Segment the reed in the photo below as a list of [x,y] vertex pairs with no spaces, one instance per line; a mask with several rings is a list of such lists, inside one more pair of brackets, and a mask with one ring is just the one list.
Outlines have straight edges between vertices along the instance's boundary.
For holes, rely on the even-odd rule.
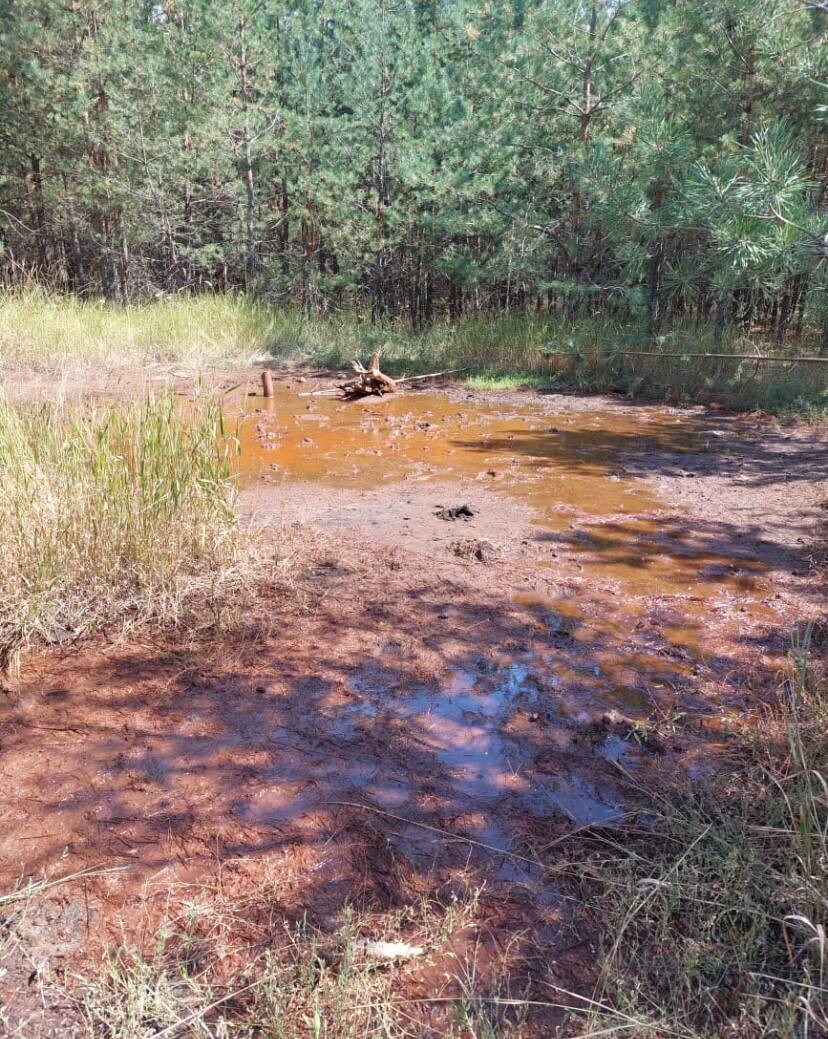
[[153,617],[173,622],[193,598],[220,584],[239,561],[241,543],[234,519],[234,489],[229,468],[235,443],[225,430],[219,408],[207,401],[184,413],[173,397],[165,395],[141,403],[99,408],[49,404],[32,410],[0,402],[0,553],[0,665],[9,666],[20,647],[34,639],[57,642],[75,638],[105,623]]

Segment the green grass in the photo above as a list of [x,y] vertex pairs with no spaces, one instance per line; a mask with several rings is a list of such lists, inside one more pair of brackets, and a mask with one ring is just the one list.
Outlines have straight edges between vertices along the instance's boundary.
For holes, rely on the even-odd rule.
[[172,397],[160,396],[146,402],[99,408],[56,404],[27,409],[0,402],[0,558],[0,665],[8,667],[20,647],[33,640],[65,641],[112,622],[154,617],[173,622],[189,601],[219,587],[240,559],[240,540],[233,513],[234,489],[229,475],[233,440],[223,434],[218,408],[205,402],[186,415]]
[[[764,364],[746,361],[624,356],[621,350],[642,348],[686,355],[696,352],[775,352],[771,345],[733,333],[722,343],[713,343],[710,333],[679,327],[667,331],[655,344],[633,323],[587,318],[571,322],[531,312],[475,316],[454,322],[440,320],[416,334],[403,324],[372,324],[364,314],[347,312],[307,319],[294,309],[276,307],[237,295],[179,296],[124,307],[31,291],[0,296],[0,368],[33,367],[50,373],[79,367],[172,364],[195,367],[269,361],[340,368],[380,347],[388,374],[417,374],[448,368],[464,368],[471,385],[497,388],[530,387],[587,392],[619,392],[646,399],[680,402],[720,402],[729,407],[821,419],[828,411],[828,365]],[[790,345],[785,353],[814,352],[813,345]]]
[[555,380],[548,376],[527,372],[500,373],[484,369],[466,377],[464,381],[470,388],[484,390],[516,390],[525,389],[550,390],[554,388]]

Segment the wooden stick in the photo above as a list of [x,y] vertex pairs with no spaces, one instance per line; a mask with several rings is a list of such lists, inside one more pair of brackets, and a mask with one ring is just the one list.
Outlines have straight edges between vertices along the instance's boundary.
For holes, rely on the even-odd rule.
[[261,375],[264,398],[272,398],[274,394],[273,382],[271,372],[268,370],[264,370]]
[[529,857],[513,852],[443,829],[395,814],[368,804],[348,801],[331,800],[323,803],[330,805],[349,807],[371,812],[405,824],[414,826],[466,844],[472,845],[511,859],[525,862],[535,865],[542,865],[538,859]]
[[206,1006],[196,1010],[189,1015],[162,1029],[151,1033],[152,1039],[166,1039],[175,1035],[179,1030],[188,1026],[223,1004],[245,993],[262,984],[265,978],[261,977],[242,988],[233,991],[217,999]]
[[625,356],[629,355],[642,356],[680,358],[731,359],[737,360],[762,361],[772,363],[819,363],[828,364],[828,357],[808,356],[789,357],[747,354],[715,353],[688,353],[632,350],[616,351],[617,355]]
[[296,395],[299,397],[311,397],[327,395],[338,395],[341,391],[337,388],[326,388],[313,391],[309,391],[301,392]]
[[468,370],[468,366],[464,367],[436,372],[422,375],[408,376],[395,380],[397,384],[414,381],[433,378]]

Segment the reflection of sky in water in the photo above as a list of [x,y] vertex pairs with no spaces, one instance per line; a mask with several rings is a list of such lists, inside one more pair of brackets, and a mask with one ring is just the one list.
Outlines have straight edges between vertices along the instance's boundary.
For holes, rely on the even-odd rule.
[[[488,820],[487,808],[499,797],[509,797],[535,816],[561,810],[577,824],[608,820],[619,815],[617,803],[598,791],[588,780],[573,774],[551,777],[540,775],[534,770],[519,737],[506,734],[503,729],[516,708],[530,709],[538,703],[539,693],[530,669],[521,664],[513,664],[497,672],[493,679],[483,679],[466,671],[456,671],[444,689],[437,691],[426,689],[402,701],[399,710],[407,717],[417,720],[419,733],[449,775],[453,790],[463,795]],[[498,847],[508,848],[511,841],[488,822],[478,825],[478,830],[488,829],[488,836],[479,838]],[[619,760],[627,746],[619,737],[607,741],[603,754],[607,759]]]

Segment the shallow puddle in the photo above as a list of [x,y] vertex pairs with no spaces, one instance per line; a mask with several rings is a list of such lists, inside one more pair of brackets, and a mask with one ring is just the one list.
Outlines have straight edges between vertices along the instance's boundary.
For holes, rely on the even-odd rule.
[[[274,399],[245,398],[239,429],[239,467],[245,480],[300,481],[355,490],[373,490],[384,484],[470,482],[529,507],[540,545],[577,550],[588,578],[621,588],[625,596],[681,595],[705,598],[729,592],[740,597],[766,591],[761,564],[718,543],[714,537],[692,537],[678,518],[669,515],[646,477],[675,473],[686,452],[723,450],[691,418],[658,408],[629,409],[608,404],[604,410],[564,411],[557,415],[526,405],[514,408],[453,400],[424,390],[348,403],[329,397],[301,397],[295,388],[278,385]],[[539,560],[538,566],[555,570],[556,562]]]
[[[687,452],[727,450],[727,444],[711,436],[693,418],[660,408],[625,408],[609,403],[601,410],[562,410],[558,415],[528,405],[512,407],[468,401],[456,402],[433,392],[418,391],[348,403],[326,396],[301,396],[296,386],[281,384],[272,399],[245,398],[240,426],[240,468],[245,480],[296,481],[367,492],[383,485],[458,482],[468,488],[470,481],[529,508],[537,534],[531,539],[540,551],[534,566],[554,582],[561,569],[560,552],[572,559],[589,587],[589,606],[550,597],[550,616],[564,614],[576,629],[597,627],[602,637],[621,637],[642,619],[637,602],[665,596],[677,605],[661,627],[670,645],[698,661],[711,651],[703,639],[711,601],[735,604],[754,621],[773,617],[762,602],[771,593],[764,566],[712,526],[692,530],[660,500],[646,477],[675,473]],[[618,661],[616,669],[650,671],[645,660]],[[661,660],[656,669],[660,675],[670,668]],[[475,525],[457,525],[471,532]]]
[[[514,846],[509,812],[528,819],[564,814],[575,826],[612,821],[623,814],[617,789],[600,777],[636,765],[629,741],[611,731],[585,750],[573,746],[573,733],[606,710],[634,720],[703,705],[694,695],[700,669],[720,670],[729,665],[710,636],[711,622],[738,609],[755,623],[774,618],[764,601],[770,593],[764,566],[739,545],[726,544],[713,528],[695,529],[658,497],[648,476],[676,475],[688,454],[724,449],[692,418],[665,409],[616,407],[551,413],[530,405],[515,407],[455,400],[425,390],[349,403],[325,396],[301,396],[297,387],[282,384],[273,399],[248,398],[240,422],[240,471],[245,481],[300,482],[361,492],[398,484],[449,484],[483,487],[528,509],[539,553],[534,566],[554,587],[565,561],[581,586],[578,592],[510,594],[538,624],[524,662],[517,657],[492,674],[453,669],[441,686],[399,689],[364,674],[352,676],[350,702],[335,704],[323,716],[330,736],[357,749],[366,731],[391,719],[424,750],[457,802],[469,806],[461,826],[474,839],[507,852]],[[349,779],[385,809],[403,808],[415,787],[387,774],[360,776],[357,769]],[[519,868],[505,858],[500,874]]]
[[[597,789],[588,778],[540,774],[534,756],[548,745],[569,746],[568,728],[575,717],[574,706],[528,738],[519,722],[522,717],[538,718],[537,709],[547,712],[554,704],[548,692],[556,686],[548,672],[541,674],[527,664],[513,663],[488,674],[477,671],[454,670],[440,686],[405,690],[390,698],[388,686],[363,682],[359,675],[352,680],[353,688],[372,691],[356,705],[343,708],[336,724],[336,732],[351,732],[355,716],[363,719],[383,713],[403,723],[405,730],[416,738],[418,746],[426,748],[458,801],[492,810],[497,802],[508,802],[531,815],[544,816],[552,810],[566,814],[577,824],[606,820],[618,816],[619,809],[612,796]],[[491,811],[476,828],[479,839],[506,851],[511,841],[496,827]],[[625,741],[611,735],[596,751],[604,760],[620,761],[629,747]]]
[[694,434],[685,423],[668,413],[578,412],[547,415],[526,407],[505,410],[474,402],[456,403],[438,395],[421,392],[348,403],[324,397],[305,398],[281,386],[273,399],[249,398],[240,428],[242,471],[251,477],[269,475],[355,489],[373,489],[379,484],[407,480],[421,481],[478,480],[486,487],[520,500],[534,510],[537,524],[548,530],[566,530],[574,516],[632,515],[658,508],[659,502],[642,481],[626,478],[614,470],[622,453],[634,447],[682,453],[691,445]]

